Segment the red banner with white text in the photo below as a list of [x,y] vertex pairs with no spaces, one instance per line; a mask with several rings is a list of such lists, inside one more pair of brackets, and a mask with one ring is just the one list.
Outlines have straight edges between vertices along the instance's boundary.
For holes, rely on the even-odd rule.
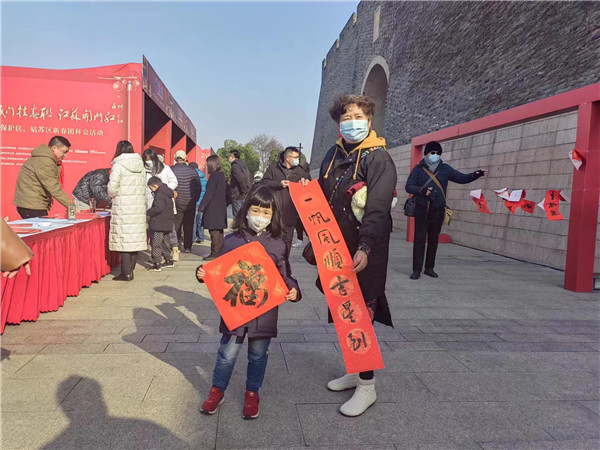
[[[128,139],[128,119],[130,119],[130,130],[141,130],[141,114],[130,114],[130,110],[135,110],[133,102],[141,103],[141,64],[129,64],[74,70],[52,70],[1,66],[0,115],[0,154],[2,193],[1,200],[1,216],[13,219],[19,218],[13,203],[16,182],[19,170],[34,148],[49,141],[55,135],[65,136],[73,145],[63,163],[64,179],[64,189],[70,197],[79,179],[88,171],[99,168],[109,168],[118,140]],[[141,152],[141,132],[130,138],[136,151]],[[59,213],[66,209],[55,201],[52,212]]]

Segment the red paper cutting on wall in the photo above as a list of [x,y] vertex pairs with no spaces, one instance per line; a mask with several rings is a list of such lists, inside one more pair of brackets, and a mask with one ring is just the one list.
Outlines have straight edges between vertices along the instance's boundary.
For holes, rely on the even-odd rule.
[[584,160],[580,152],[576,149],[575,149],[571,151],[570,150],[569,155],[570,159],[572,163],[576,170],[579,170],[584,161]]
[[475,203],[479,211],[486,214],[490,214],[485,197],[481,189],[471,191],[470,194],[472,196]]
[[564,219],[559,209],[560,202],[561,200],[566,201],[566,198],[561,194],[561,190],[547,190],[544,200],[537,205],[546,211],[547,218],[552,221]]
[[521,209],[528,213],[533,214],[536,205],[534,201],[526,200],[527,199],[522,199],[520,203],[520,205]]
[[356,274],[352,272],[352,259],[337,223],[317,180],[313,180],[305,188],[298,183],[290,183],[289,187],[291,196],[312,244],[319,272],[329,309],[333,318],[347,372],[354,373],[380,369],[384,366],[377,340]]
[[218,258],[203,265],[206,274],[204,280],[211,295],[227,327],[232,330],[245,324],[275,307],[285,302],[285,297],[289,291],[276,266],[261,244],[257,242],[252,242],[233,250]]

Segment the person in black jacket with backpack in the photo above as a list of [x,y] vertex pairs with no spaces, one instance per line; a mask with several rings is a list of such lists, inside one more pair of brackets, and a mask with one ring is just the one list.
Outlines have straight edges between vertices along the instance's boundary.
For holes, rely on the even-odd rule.
[[[146,211],[149,218],[149,229],[152,233],[152,267],[148,270],[155,271],[161,271],[161,267],[173,267],[172,248],[170,237],[174,224],[174,219],[173,200],[174,194],[172,190],[157,177],[154,176],[149,179],[147,184],[149,188],[153,193],[154,199],[151,208]],[[161,266],[161,261],[164,256],[165,263]]]
[[[426,144],[424,151],[424,157],[412,170],[407,180],[405,188],[408,193],[412,194],[416,197],[415,226],[413,252],[413,272],[409,278],[418,279],[423,268],[423,262],[425,254],[425,246],[427,240],[427,248],[424,274],[437,279],[437,274],[434,270],[438,241],[445,214],[446,196],[448,181],[452,181],[461,184],[467,184],[485,175],[487,170],[480,169],[467,175],[456,170],[449,165],[441,161],[442,147],[438,142],[433,141]],[[437,184],[427,171],[434,175],[442,189]]]

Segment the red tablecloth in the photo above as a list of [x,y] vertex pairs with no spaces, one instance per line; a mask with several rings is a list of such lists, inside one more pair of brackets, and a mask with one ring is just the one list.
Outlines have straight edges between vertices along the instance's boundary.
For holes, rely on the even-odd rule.
[[3,333],[6,323],[17,324],[23,321],[36,321],[41,312],[55,311],[63,305],[67,296],[77,296],[81,288],[90,286],[93,281],[97,281],[110,272],[111,267],[119,263],[118,254],[108,251],[108,233],[110,225],[110,216],[76,224],[69,227],[29,236],[23,238],[33,251],[34,256],[31,262],[31,276],[27,277],[22,268],[17,276],[10,280],[2,278],[2,297],[0,307],[0,333]]

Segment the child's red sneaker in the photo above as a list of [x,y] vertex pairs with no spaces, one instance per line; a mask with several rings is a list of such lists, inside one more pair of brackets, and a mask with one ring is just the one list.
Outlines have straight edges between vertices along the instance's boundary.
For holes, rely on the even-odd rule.
[[210,390],[207,398],[202,405],[201,412],[208,414],[214,414],[219,406],[224,400],[224,392],[217,387],[213,386]]
[[259,394],[254,391],[247,390],[245,393],[245,402],[243,410],[243,419],[256,419],[259,415]]

